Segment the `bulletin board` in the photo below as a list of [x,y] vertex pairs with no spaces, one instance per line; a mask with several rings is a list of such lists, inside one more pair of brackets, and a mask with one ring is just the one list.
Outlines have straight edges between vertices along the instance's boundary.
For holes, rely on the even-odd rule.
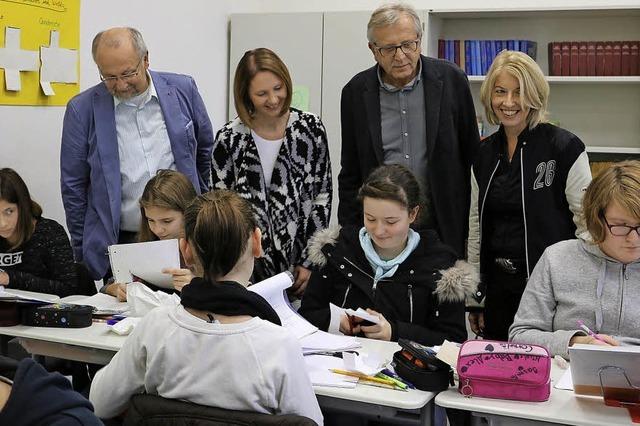
[[0,105],[66,105],[69,99],[79,92],[79,16],[80,0],[0,0]]

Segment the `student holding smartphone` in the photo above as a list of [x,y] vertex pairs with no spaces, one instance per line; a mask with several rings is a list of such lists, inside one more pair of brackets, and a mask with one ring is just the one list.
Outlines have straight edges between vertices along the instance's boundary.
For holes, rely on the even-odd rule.
[[[466,339],[464,297],[475,290],[478,280],[473,268],[465,262],[458,260],[454,251],[441,242],[436,232],[431,230],[417,232],[412,229],[423,209],[420,187],[414,175],[405,166],[394,164],[379,167],[370,174],[359,191],[358,198],[362,204],[364,227],[329,228],[316,234],[311,241],[309,253],[315,268],[302,302],[300,313],[312,323],[323,330],[338,331],[348,335],[363,335],[369,338],[396,341],[400,338],[407,338],[426,345],[439,345],[446,339],[460,342]],[[364,325],[359,318],[338,313],[330,308],[330,303],[343,308],[362,308],[380,319],[378,324]]]

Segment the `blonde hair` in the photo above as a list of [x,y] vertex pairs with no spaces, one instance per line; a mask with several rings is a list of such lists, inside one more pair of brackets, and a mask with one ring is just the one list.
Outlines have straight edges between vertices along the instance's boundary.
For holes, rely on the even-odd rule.
[[255,108],[249,94],[249,89],[251,82],[257,73],[264,71],[270,72],[277,76],[284,84],[287,93],[280,115],[284,115],[289,110],[291,103],[293,87],[292,81],[288,69],[282,60],[272,51],[266,48],[258,48],[245,52],[238,64],[235,72],[234,81],[234,90],[233,90],[235,106],[238,116],[245,125],[251,128]]
[[183,214],[190,203],[197,195],[192,183],[185,175],[177,171],[171,170],[159,170],[156,175],[147,182],[142,195],[139,201],[141,217],[140,229],[138,235],[138,241],[142,242],[158,240],[158,238],[150,229],[147,218],[145,208],[152,207],[158,207],[181,212]]
[[367,26],[367,38],[370,43],[375,43],[373,35],[373,31],[378,28],[385,27],[394,24],[403,16],[409,16],[413,21],[415,30],[418,38],[422,38],[422,27],[419,16],[414,8],[407,4],[401,3],[387,3],[377,8],[372,14]]
[[614,202],[640,222],[640,161],[635,160],[616,163],[604,170],[593,179],[586,191],[583,201],[583,209],[587,228],[596,244],[603,242],[606,236],[605,211]]
[[527,118],[527,125],[531,129],[546,121],[548,102],[550,89],[542,71],[536,62],[525,53],[514,51],[504,50],[497,55],[487,73],[480,90],[480,96],[487,120],[492,124],[499,125],[500,121],[493,110],[491,100],[496,81],[499,75],[504,71],[518,80],[520,88],[520,101],[522,106],[530,109]]

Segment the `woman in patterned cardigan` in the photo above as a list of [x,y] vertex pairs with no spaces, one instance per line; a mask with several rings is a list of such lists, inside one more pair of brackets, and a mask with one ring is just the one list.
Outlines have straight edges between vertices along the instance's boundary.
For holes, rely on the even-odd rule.
[[255,265],[254,280],[259,281],[285,270],[293,270],[295,281],[292,290],[294,295],[302,296],[310,275],[307,247],[308,240],[315,232],[328,226],[330,216],[332,192],[331,170],[326,132],[319,116],[290,107],[292,95],[292,81],[286,66],[274,52],[263,47],[246,52],[238,64],[234,79],[234,98],[238,117],[225,125],[217,134],[212,157],[212,188],[233,190],[252,203],[262,235],[263,258]]

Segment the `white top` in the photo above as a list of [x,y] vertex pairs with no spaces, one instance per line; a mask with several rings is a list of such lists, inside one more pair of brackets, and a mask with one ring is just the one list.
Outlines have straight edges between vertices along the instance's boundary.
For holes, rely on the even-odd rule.
[[141,216],[138,202],[149,179],[156,174],[159,169],[176,169],[175,163],[167,130],[156,90],[151,77],[147,72],[149,84],[148,89],[141,94],[130,99],[122,101],[114,97],[116,131],[120,164],[121,183],[122,187],[120,230],[137,232],[140,225]]
[[268,140],[263,138],[252,130],[250,131],[257,148],[259,155],[267,189],[270,185],[273,171],[278,157],[279,151],[283,141],[283,138],[276,140]]
[[245,322],[234,324],[221,324],[209,323],[186,312],[182,305],[156,308],[143,318],[108,365],[97,373],[91,385],[90,400],[94,406],[96,415],[102,418],[115,417],[126,409],[131,395],[145,391],[167,398],[187,400],[199,404],[234,410],[241,410],[275,414],[297,414],[310,418],[321,426],[323,417],[305,368],[300,345],[287,330],[257,317]]

